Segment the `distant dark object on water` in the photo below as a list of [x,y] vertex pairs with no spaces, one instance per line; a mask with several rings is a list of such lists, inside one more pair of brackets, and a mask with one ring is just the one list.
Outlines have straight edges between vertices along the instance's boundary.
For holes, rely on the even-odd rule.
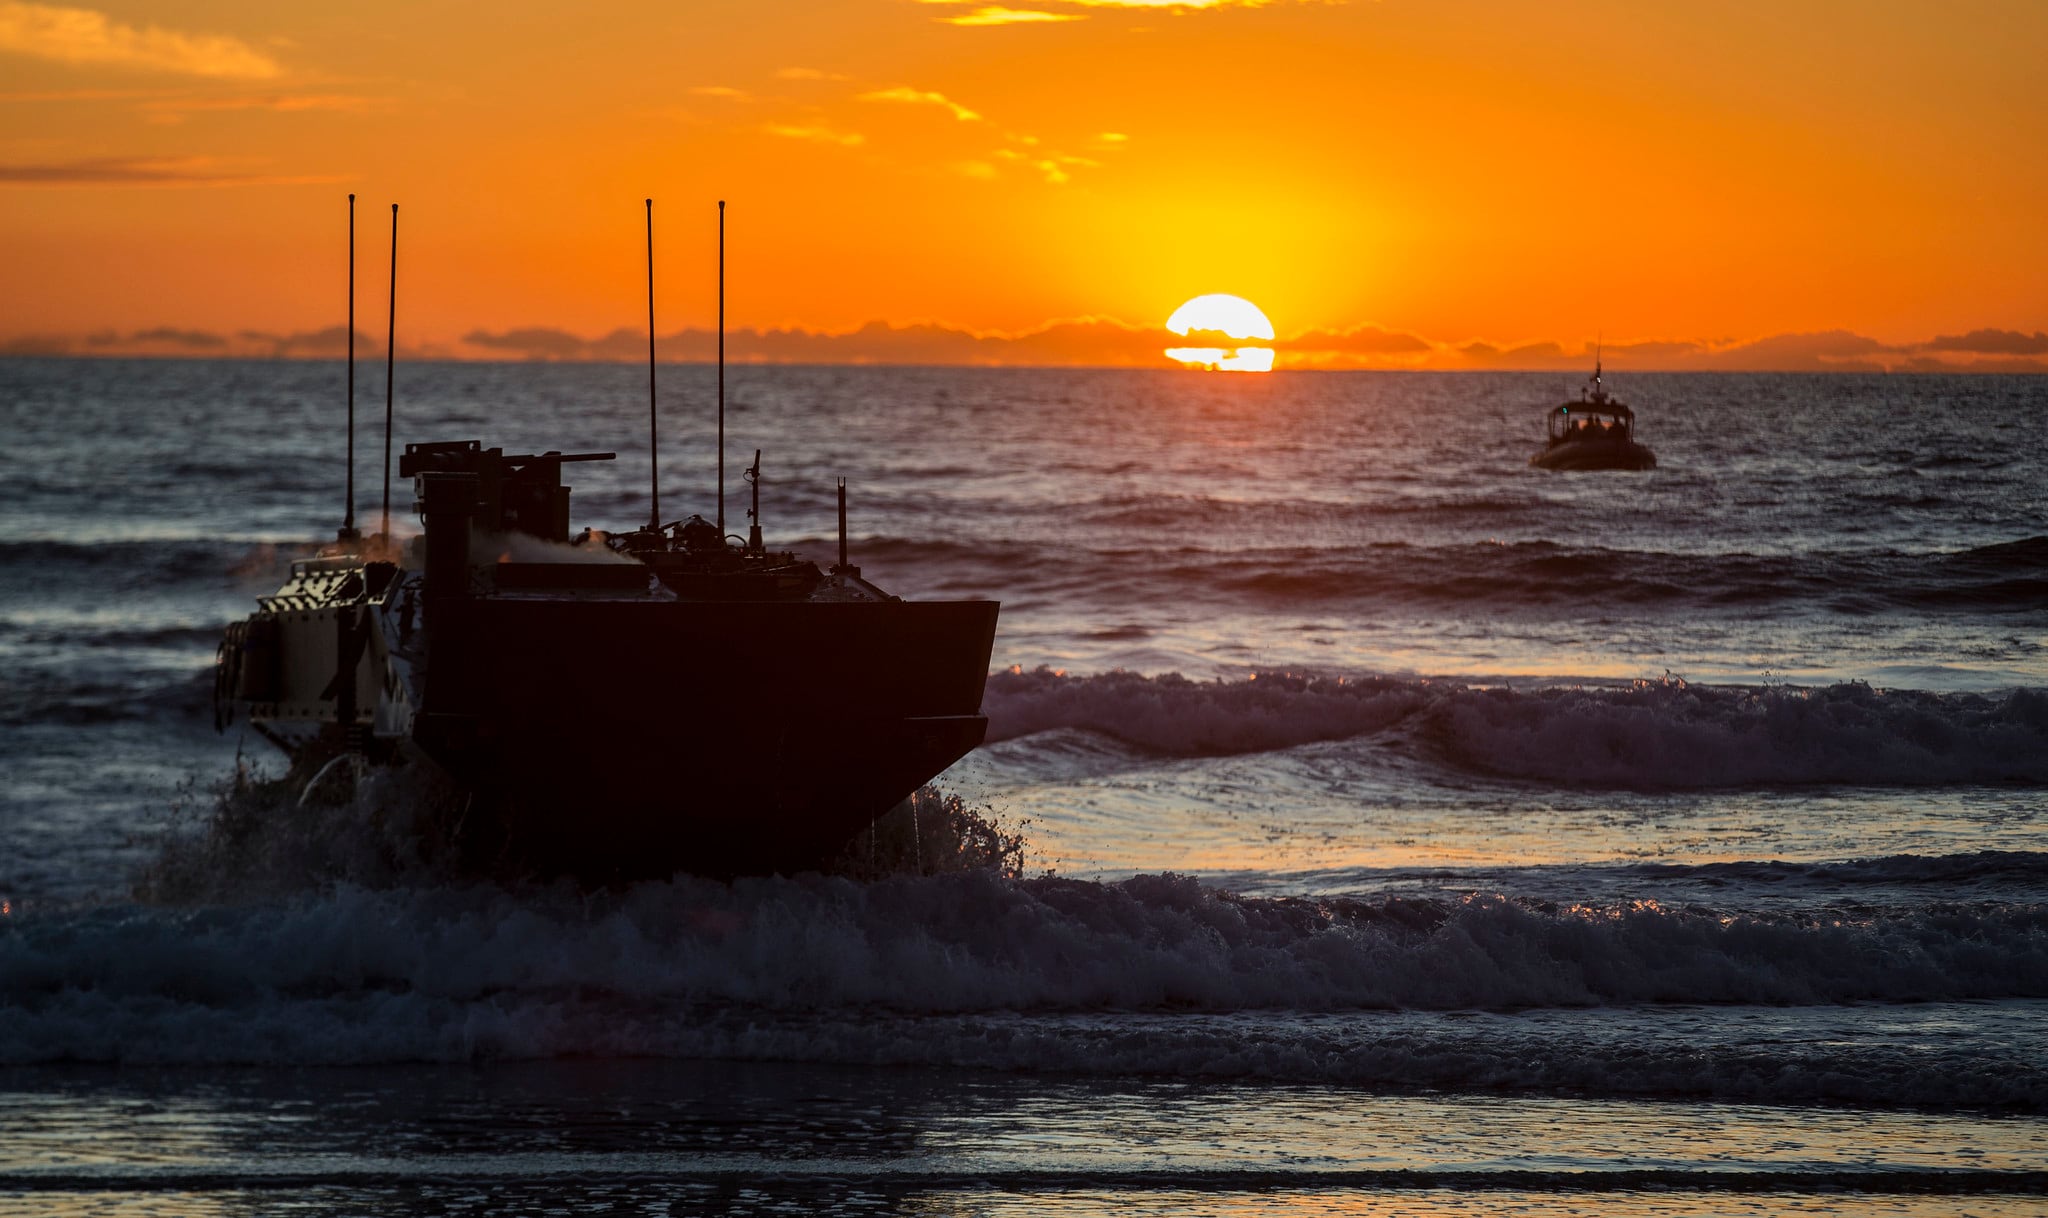
[[1555,470],[1647,470],[1656,467],[1655,454],[1635,440],[1633,410],[1605,392],[1600,364],[1596,356],[1596,370],[1578,401],[1563,403],[1548,413],[1546,445],[1528,461],[1532,467]]

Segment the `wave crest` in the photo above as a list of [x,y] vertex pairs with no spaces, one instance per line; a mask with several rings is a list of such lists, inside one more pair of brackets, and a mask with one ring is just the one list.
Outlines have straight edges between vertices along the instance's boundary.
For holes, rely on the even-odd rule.
[[1906,786],[1961,783],[2048,782],[2048,691],[2024,688],[1994,695],[1887,690],[1852,682],[1817,688],[1698,686],[1673,678],[1627,686],[1520,690],[1392,678],[1349,679],[1266,673],[1245,681],[1196,682],[1174,674],[1152,678],[1122,672],[1072,678],[1044,669],[991,675],[984,704],[993,742],[1064,728],[1097,732],[1158,753],[1224,756],[1398,730],[1438,761],[1459,770],[1554,784],[1653,790],[1821,783]]
[[343,889],[281,906],[173,910],[132,907],[15,914],[0,931],[0,1061],[107,1060],[352,1062],[659,1051],[661,1043],[620,1041],[619,1028],[699,1022],[721,1011],[752,1011],[777,1020],[868,1010],[919,1016],[998,1012],[1457,1010],[1699,1003],[1786,1005],[2048,997],[2048,908],[1984,903],[1873,916],[1720,914],[1640,903],[1553,906],[1494,897],[1325,901],[1236,897],[1176,876],[1146,876],[1115,884],[963,874],[861,883],[819,876],[720,883],[683,879],[596,896],[555,889],[516,893],[497,888]]
[[995,742],[1059,728],[1082,728],[1165,754],[1214,755],[1260,751],[1365,734],[1397,723],[1426,707],[1431,695],[1428,683],[1379,678],[1358,680],[1258,673],[1247,681],[1194,681],[1177,674],[1150,677],[1120,672],[1073,678],[1043,667],[1031,672],[993,673],[985,690],[984,709],[991,721],[989,740]]

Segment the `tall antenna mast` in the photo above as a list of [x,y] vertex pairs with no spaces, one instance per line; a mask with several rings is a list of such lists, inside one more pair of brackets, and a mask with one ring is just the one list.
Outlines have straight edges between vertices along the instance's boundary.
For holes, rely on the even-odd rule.
[[392,219],[387,336],[387,369],[382,510],[380,531],[388,544],[390,536],[390,461],[393,415],[393,378],[395,370],[395,282],[398,203],[391,204]]
[[751,484],[752,494],[752,505],[747,514],[750,520],[747,548],[749,552],[757,555],[764,552],[763,535],[759,512],[759,494],[761,450],[757,449],[752,467],[742,472],[744,478]]
[[652,505],[649,529],[659,531],[660,525],[658,455],[658,435],[656,401],[654,291],[651,213],[652,198],[646,201],[647,263],[649,334],[650,468],[651,496]]
[[717,526],[721,539],[725,533],[724,375],[724,281],[725,277],[724,240],[725,200],[719,200],[718,245],[718,341],[717,352],[718,454],[718,489]]
[[355,194],[351,192],[348,196],[348,302],[347,309],[348,329],[347,352],[347,470],[344,524],[338,534],[338,540],[353,540],[358,535],[354,526],[354,494],[353,471],[354,439],[355,303]]

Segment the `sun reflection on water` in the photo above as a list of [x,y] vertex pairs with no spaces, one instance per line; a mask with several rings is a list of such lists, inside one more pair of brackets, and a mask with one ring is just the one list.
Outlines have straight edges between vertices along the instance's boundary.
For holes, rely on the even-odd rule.
[[1266,372],[1273,368],[1275,353],[1271,348],[1255,347],[1224,348],[1212,347],[1177,347],[1168,349],[1164,352],[1169,358],[1189,366],[1218,371]]
[[1272,347],[1245,345],[1245,340],[1256,339],[1271,343],[1276,332],[1267,316],[1247,299],[1225,294],[1208,294],[1191,299],[1176,309],[1166,323],[1168,331],[1191,340],[1190,345],[1166,349],[1167,357],[1187,366],[1216,371],[1266,372],[1271,370],[1275,361]]

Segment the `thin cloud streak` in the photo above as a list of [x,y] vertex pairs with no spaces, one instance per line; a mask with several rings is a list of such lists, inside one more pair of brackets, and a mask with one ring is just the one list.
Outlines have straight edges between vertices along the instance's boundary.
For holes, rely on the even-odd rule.
[[0,50],[70,64],[103,64],[224,79],[274,79],[285,71],[274,59],[234,36],[212,34],[190,34],[151,26],[143,28],[122,24],[92,9],[16,2],[0,2]]
[[[996,158],[1027,166],[1038,171],[1047,184],[1058,186],[1067,184],[1073,179],[1069,170],[1100,168],[1102,163],[1089,158],[1062,154],[1023,153],[1011,148],[1000,148],[991,153]],[[1029,137],[1011,137],[1028,146],[1036,146],[1040,141]]]
[[991,27],[1024,24],[1058,23],[1085,20],[1081,14],[1056,13],[1038,10],[1020,10],[997,6],[986,6],[968,13],[954,16],[941,16],[934,19],[940,22],[965,27]]
[[100,187],[211,187],[326,184],[346,180],[342,175],[278,175],[231,169],[205,157],[104,157],[43,164],[0,164],[0,186]]
[[1147,10],[1167,9],[1196,11],[1229,8],[1261,8],[1270,6],[1276,0],[1059,0],[1063,3],[1083,7]]
[[[231,334],[163,327],[131,332],[101,331],[80,337],[29,335],[0,340],[0,355],[45,357],[90,356],[123,357],[141,356],[256,359],[322,359],[346,357],[348,328],[338,325],[319,330],[282,334],[244,329]],[[355,348],[359,359],[382,357],[382,339],[358,329]],[[398,354],[418,358],[446,358],[450,353],[443,349],[410,348],[401,343]]]
[[965,122],[980,121],[982,116],[971,109],[954,101],[935,91],[921,91],[904,85],[886,89],[873,91],[857,95],[857,100],[864,101],[936,106],[948,110],[957,120]]
[[859,146],[865,142],[865,137],[858,132],[841,132],[824,126],[804,126],[781,124],[770,124],[763,129],[770,134],[791,139],[832,144],[848,147]]
[[59,90],[0,92],[0,102],[23,103],[46,103],[128,101],[168,96],[163,91],[154,89],[74,89]]
[[[966,14],[935,17],[937,21],[960,26],[998,26],[1018,24],[1077,21],[1086,19],[1086,14],[1057,10],[1062,9],[1103,9],[1136,12],[1169,12],[1177,14],[1234,8],[1253,9],[1267,7],[1277,0],[1047,0],[1058,9],[1014,9],[993,5],[983,5]],[[919,0],[920,3],[943,6],[958,6],[973,3],[975,0]]]
[[[1003,177],[1003,165],[1032,170],[1046,185],[1063,186],[1072,181],[1075,172],[1103,168],[1103,161],[1046,148],[1037,136],[1004,130],[1000,137],[1016,147],[997,147],[985,153],[935,161],[929,168],[987,183]],[[869,146],[868,136],[830,124],[821,117],[824,106],[797,104],[787,99],[722,85],[700,85],[687,90],[694,95],[768,105],[789,113],[784,120],[763,123],[747,121],[745,127],[782,138],[851,148]],[[942,110],[959,122],[987,130],[988,116],[938,91],[899,84],[886,87],[862,87],[841,96],[842,101]],[[1092,151],[1108,153],[1122,149],[1130,137],[1118,132],[1102,132],[1088,138]],[[783,68],[775,74],[782,79],[817,80],[846,80],[841,75],[805,68]],[[889,139],[879,136],[881,150],[890,147]],[[685,113],[688,121],[707,121]]]
[[142,102],[135,109],[152,122],[180,123],[193,114],[251,111],[266,111],[283,114],[302,113],[331,113],[364,114],[389,110],[391,104],[387,99],[335,94],[308,94],[304,95],[254,95],[203,97],[162,97]]
[[2048,355],[2048,333],[2036,332],[2030,335],[2023,332],[1993,329],[1979,329],[1960,336],[1939,336],[1927,345],[1930,350],[2010,355]]
[[0,104],[133,103],[132,109],[151,121],[180,121],[191,114],[240,111],[366,113],[390,111],[392,99],[350,94],[304,94],[282,93],[213,94],[161,89],[80,89],[72,90],[20,92],[0,92]]

